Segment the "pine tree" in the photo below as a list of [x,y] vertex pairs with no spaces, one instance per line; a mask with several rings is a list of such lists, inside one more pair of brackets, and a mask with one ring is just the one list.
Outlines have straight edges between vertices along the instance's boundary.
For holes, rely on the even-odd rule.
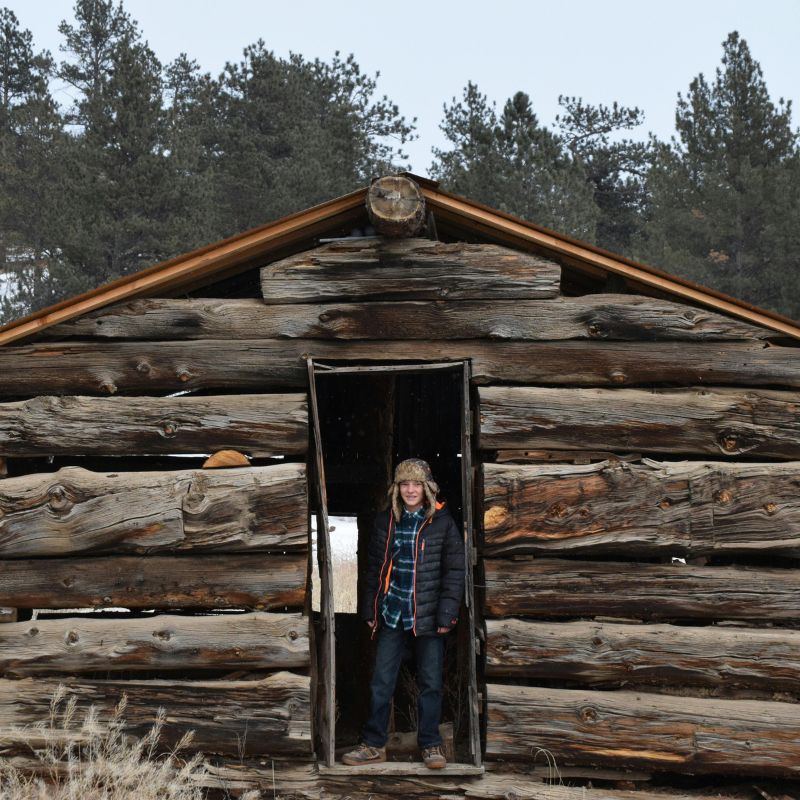
[[598,211],[584,170],[565,146],[564,140],[540,124],[525,93],[519,92],[507,101],[498,117],[495,106],[469,81],[459,102],[455,98],[444,110],[444,119],[440,127],[451,145],[449,150],[435,149],[431,174],[450,190],[553,229],[590,241],[594,240]]
[[800,282],[800,196],[798,135],[791,127],[791,103],[772,103],[759,63],[753,59],[746,42],[734,31],[724,41],[722,64],[712,85],[701,74],[691,82],[687,96],[679,95],[676,114],[677,139],[668,144],[659,144],[650,178],[651,200],[648,220],[639,243],[640,255],[646,260],[733,295],[800,317],[800,300],[796,291]]
[[0,319],[20,315],[35,305],[34,299],[42,294],[44,303],[51,296],[47,290],[51,283],[50,266],[56,246],[53,223],[57,218],[60,205],[62,177],[63,122],[48,89],[48,82],[53,64],[49,53],[34,53],[31,32],[20,29],[17,17],[4,7],[0,12],[0,272],[5,289],[0,298]]
[[165,120],[162,105],[161,66],[123,6],[113,0],[77,0],[75,7],[75,25],[63,21],[59,29],[66,39],[63,48],[70,58],[61,64],[59,75],[78,91],[69,118],[78,131],[72,138],[67,160],[73,199],[62,232],[63,257],[92,285],[111,280],[173,254],[171,231],[184,207],[175,203],[171,167],[165,145]]
[[586,104],[581,98],[560,96],[559,103],[563,110],[556,120],[561,136],[574,159],[581,165],[592,188],[594,200],[599,209],[596,244],[615,253],[629,254],[633,241],[641,226],[646,193],[646,177],[650,165],[648,144],[618,137],[620,132],[632,129],[642,124],[644,116],[640,108],[620,106],[616,101],[611,106]]
[[344,61],[337,54],[330,64],[317,60],[310,62],[295,54],[286,60],[277,57],[260,41],[246,48],[242,62],[227,65],[214,88],[213,102],[215,126],[206,147],[215,156],[210,166],[221,235],[242,230],[362,186],[373,174],[402,168],[405,157],[391,140],[399,140],[401,145],[412,136],[412,127],[386,97],[375,99],[376,80],[362,74],[352,55]]

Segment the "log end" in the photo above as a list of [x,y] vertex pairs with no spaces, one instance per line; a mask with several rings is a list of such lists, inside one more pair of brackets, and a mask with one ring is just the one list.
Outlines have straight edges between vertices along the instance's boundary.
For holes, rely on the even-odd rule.
[[425,202],[418,185],[409,178],[402,176],[385,176],[374,181],[367,192],[366,207],[371,222],[378,234],[395,238],[418,236],[423,226],[425,215]]
[[249,466],[250,462],[247,456],[236,450],[221,450],[210,456],[202,465],[202,469]]

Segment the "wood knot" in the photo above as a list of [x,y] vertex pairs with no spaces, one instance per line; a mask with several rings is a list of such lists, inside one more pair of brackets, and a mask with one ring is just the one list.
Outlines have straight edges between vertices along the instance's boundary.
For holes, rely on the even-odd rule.
[[74,505],[65,488],[61,485],[55,485],[48,490],[48,504],[52,511],[61,513],[69,511]]
[[724,434],[720,436],[719,441],[721,448],[727,452],[733,452],[737,450],[738,446],[738,441],[736,435],[730,434]]
[[567,516],[569,511],[568,507],[565,503],[558,501],[549,506],[546,512],[546,516],[550,517],[563,518]]
[[76,644],[79,640],[79,636],[77,632],[72,630],[67,633],[66,639],[67,643],[72,645]]
[[167,422],[162,423],[161,430],[161,435],[165,438],[172,438],[176,435],[178,431],[178,427],[177,423],[167,421]]
[[114,382],[110,380],[106,380],[100,384],[100,390],[110,395],[116,394],[118,390],[117,386]]
[[622,384],[627,382],[627,375],[623,371],[619,370],[612,370],[610,373],[610,378],[613,383],[618,384]]
[[508,518],[509,514],[508,510],[502,506],[492,506],[485,511],[484,516],[484,530],[491,530],[502,526]]
[[172,637],[172,633],[168,630],[160,630],[152,632],[153,637],[157,638],[163,641],[169,641]]
[[291,630],[289,633],[289,637],[291,640],[295,640],[298,638],[299,634],[295,630]]
[[176,370],[176,376],[180,382],[185,383],[192,379],[194,376],[192,372],[187,368],[181,367]]
[[665,497],[660,501],[659,506],[662,510],[666,510],[672,507],[673,504],[671,498]]
[[587,327],[587,332],[591,338],[605,338],[606,333],[603,327],[597,323],[590,323]]
[[603,642],[603,641],[600,637],[596,636],[592,638],[591,643],[593,647],[598,648],[602,646]]
[[764,509],[768,515],[773,515],[778,511],[778,507],[776,503],[772,502],[769,502],[764,505]]
[[136,366],[136,371],[143,375],[146,375],[150,373],[152,369],[151,365],[147,361],[143,360],[138,362]]
[[714,497],[715,501],[721,504],[728,504],[732,501],[733,497],[731,492],[726,489],[715,492]]
[[35,627],[33,627],[28,630],[28,634],[33,637],[37,636],[39,633],[39,629]]
[[596,709],[589,707],[585,707],[580,710],[579,715],[583,722],[592,723],[597,722],[598,716]]

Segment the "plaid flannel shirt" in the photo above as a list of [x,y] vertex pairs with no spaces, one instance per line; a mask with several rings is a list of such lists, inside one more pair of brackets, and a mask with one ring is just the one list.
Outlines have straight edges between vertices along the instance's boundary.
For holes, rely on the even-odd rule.
[[414,569],[414,546],[417,533],[425,518],[425,511],[423,507],[414,512],[403,511],[401,520],[395,525],[392,548],[391,576],[388,591],[382,601],[381,611],[383,620],[388,627],[409,630],[414,626],[413,593]]

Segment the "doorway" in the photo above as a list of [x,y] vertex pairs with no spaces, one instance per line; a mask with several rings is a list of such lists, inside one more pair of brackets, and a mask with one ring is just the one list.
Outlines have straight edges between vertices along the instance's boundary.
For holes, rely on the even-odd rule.
[[[324,485],[318,486],[318,496],[325,501],[325,519],[329,521],[328,570],[321,568],[319,578],[323,595],[327,588],[332,607],[328,616],[333,634],[329,642],[334,680],[325,679],[318,692],[331,701],[331,721],[321,720],[321,727],[330,726],[329,747],[339,753],[355,744],[368,709],[368,686],[375,653],[368,628],[354,611],[356,593],[366,569],[367,545],[377,511],[386,507],[386,494],[396,463],[408,457],[420,457],[429,462],[440,488],[439,499],[444,501],[464,535],[467,558],[467,591],[456,632],[449,636],[446,655],[443,731],[455,763],[478,765],[481,761],[478,734],[472,578],[472,457],[468,362],[441,364],[369,366],[310,364],[312,411]],[[390,729],[389,758],[400,761],[415,759],[416,701],[412,666],[401,670]],[[317,654],[325,657],[325,647],[320,647]],[[326,669],[316,671],[321,678]]]

